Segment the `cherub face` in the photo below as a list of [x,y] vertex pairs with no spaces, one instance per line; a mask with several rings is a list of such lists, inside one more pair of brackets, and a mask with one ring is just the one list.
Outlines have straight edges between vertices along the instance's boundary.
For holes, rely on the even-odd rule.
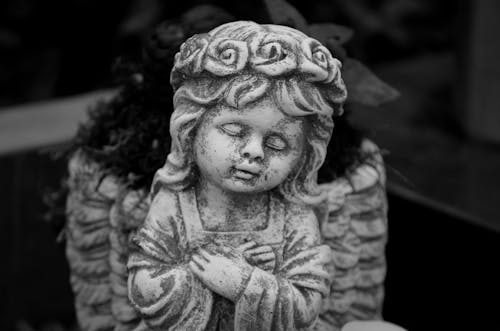
[[226,191],[241,193],[257,193],[267,191],[278,186],[286,179],[301,157],[305,142],[305,122],[303,118],[289,116],[281,112],[268,97],[239,109],[235,109],[227,106],[220,106],[207,112],[197,131],[194,148],[195,161],[200,171],[200,175],[210,182]]

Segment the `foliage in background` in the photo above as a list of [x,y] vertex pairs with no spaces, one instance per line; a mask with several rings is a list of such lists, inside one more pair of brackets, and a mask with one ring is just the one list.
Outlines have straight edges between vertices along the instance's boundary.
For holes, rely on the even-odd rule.
[[[89,120],[81,126],[67,155],[70,156],[75,150],[82,150],[91,158],[100,164],[103,170],[118,177],[131,188],[148,190],[156,170],[162,166],[170,149],[169,119],[173,109],[173,93],[169,80],[175,54],[184,40],[196,33],[204,33],[221,24],[236,20],[233,16],[224,10],[215,6],[205,5],[193,8],[180,17],[162,22],[146,40],[141,59],[133,61],[129,59],[119,59],[114,67],[116,75],[121,78],[121,88],[117,96],[109,102],[102,102],[93,106],[89,113]],[[329,48],[335,57],[339,58],[343,63],[342,73],[348,89],[348,103],[356,102],[366,105],[375,106],[393,99],[397,96],[397,92],[379,79],[369,70],[358,61],[348,57],[343,46],[353,35],[352,29],[331,23],[308,24],[300,12],[284,0],[264,0],[271,23],[291,26],[312,36]],[[351,126],[346,115],[336,118],[332,141],[328,145],[327,158],[319,173],[320,182],[330,181],[341,176],[359,164],[365,156],[360,154],[359,147],[364,134]],[[46,194],[46,201],[50,208],[49,219],[62,219],[55,216],[64,211],[65,192]],[[63,219],[57,223],[63,224]]]
[[358,103],[369,106],[377,106],[383,103],[394,100],[400,95],[397,91],[382,81],[365,66],[360,62],[354,59],[348,57],[343,45],[349,41],[353,36],[353,31],[347,27],[331,23],[324,23],[308,24],[306,20],[297,9],[284,0],[264,0],[273,23],[293,27],[300,30],[316,39],[328,48],[336,58],[340,59],[343,64],[342,71],[342,77],[347,87],[348,93],[348,102]]
[[[117,54],[137,53],[146,33],[166,17],[176,17],[192,6],[202,3],[213,3],[227,10],[237,17],[262,22],[270,22],[266,9],[259,1],[203,0],[172,1],[160,0],[135,0],[113,1],[82,0],[72,1],[4,0],[0,2],[0,105],[9,105],[81,93],[101,87],[107,87],[111,83],[110,66]],[[439,52],[453,51],[457,43],[463,43],[467,25],[460,15],[468,13],[465,1],[437,0],[288,0],[311,22],[339,22],[356,30],[356,37],[349,41],[348,47],[351,55],[366,64],[394,62]]]
[[81,149],[101,165],[107,171],[117,176],[134,189],[148,189],[155,171],[162,166],[170,149],[169,119],[173,111],[173,91],[170,85],[170,72],[173,66],[174,56],[182,43],[193,34],[206,32],[216,26],[234,20],[232,16],[220,8],[212,6],[200,6],[192,9],[177,19],[168,20],[160,23],[146,41],[141,59],[137,61],[122,59],[115,64],[115,72],[121,79],[122,87],[117,97],[106,103],[99,103],[89,112],[89,121],[81,126],[74,141],[73,150]]

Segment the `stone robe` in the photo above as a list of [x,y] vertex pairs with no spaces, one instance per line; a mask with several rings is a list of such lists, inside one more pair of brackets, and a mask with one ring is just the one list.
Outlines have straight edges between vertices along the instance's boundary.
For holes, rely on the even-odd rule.
[[[264,229],[255,231],[229,232],[204,231],[198,210],[194,188],[175,193],[163,188],[156,194],[147,217],[134,238],[128,263],[129,273],[129,298],[143,316],[143,327],[162,330],[306,330],[313,329],[324,297],[328,296],[331,277],[328,270],[331,254],[329,247],[321,244],[321,238],[315,214],[310,208],[286,202],[276,193],[271,193],[268,208],[268,222]],[[220,296],[209,289],[192,273],[188,265],[194,250],[214,242],[234,248],[249,240],[253,240],[259,245],[270,245],[275,252],[276,262],[273,271],[257,265],[253,270],[241,293],[234,302]]]

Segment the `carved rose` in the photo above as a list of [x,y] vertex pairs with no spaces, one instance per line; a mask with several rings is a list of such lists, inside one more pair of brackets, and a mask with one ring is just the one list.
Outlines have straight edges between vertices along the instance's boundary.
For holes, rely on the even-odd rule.
[[185,71],[187,68],[191,67],[191,73],[200,73],[203,69],[203,60],[208,44],[208,39],[206,35],[195,35],[180,46],[180,52],[176,54],[175,59],[175,69],[181,70]]
[[251,61],[252,67],[259,71],[272,76],[280,75],[291,71],[297,68],[297,60],[296,55],[292,50],[293,41],[288,43],[286,36],[281,36],[280,40],[264,40],[256,44],[251,45],[253,55]]
[[305,59],[301,64],[301,70],[310,75],[308,79],[309,81],[326,83],[330,83],[335,77],[339,75],[341,64],[339,60],[333,58],[329,50],[314,39],[307,39],[302,42],[302,47]]
[[312,52],[312,58],[315,63],[321,67],[326,70],[328,69],[328,56],[323,49],[319,49],[321,48],[319,47]]
[[211,42],[207,51],[207,55],[205,66],[206,70],[218,76],[224,76],[236,73],[242,70],[245,66],[248,60],[248,55],[249,55],[247,43],[243,41],[221,39],[223,40],[215,40]]
[[277,26],[260,27],[256,24],[251,22],[236,22],[229,25],[220,27],[207,34],[194,36],[181,46],[181,50],[176,56],[176,60],[172,76],[172,83],[176,86],[184,80],[186,76],[197,76],[205,70],[215,76],[228,76],[241,74],[247,65],[256,72],[271,77],[277,77],[289,74],[293,72],[303,77],[305,81],[327,84],[337,87],[336,91],[345,89],[340,73],[341,62],[333,57],[329,50],[316,40],[290,28]]

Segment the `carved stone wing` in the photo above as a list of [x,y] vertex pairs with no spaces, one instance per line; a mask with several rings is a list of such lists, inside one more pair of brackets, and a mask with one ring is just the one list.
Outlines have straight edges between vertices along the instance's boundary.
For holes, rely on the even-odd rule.
[[[127,275],[128,242],[146,216],[149,206],[147,192],[129,190],[114,176],[104,175],[99,166],[80,153],[75,153],[69,165],[69,194],[67,202],[67,243],[66,250],[71,272],[71,284],[74,292],[77,317],[82,330],[130,330],[136,327],[140,321],[139,315],[129,302],[127,290]],[[387,205],[385,191],[385,176],[383,162],[376,145],[366,140],[361,147],[372,155],[349,175],[321,186],[330,193],[324,217],[319,217],[324,241],[333,249],[331,296],[325,300],[318,328],[322,325],[334,325],[339,328],[350,320],[380,319],[384,292],[383,287],[386,267],[384,251],[387,235]]]
[[326,323],[340,328],[346,323],[352,320],[366,320],[381,319],[382,306],[384,293],[383,284],[386,272],[385,247],[387,236],[387,203],[385,187],[385,173],[383,161],[379,150],[372,142],[365,140],[361,147],[369,156],[361,165],[344,177],[321,186],[329,192],[327,211],[320,219],[322,236],[333,252],[332,263],[332,283],[330,297],[324,301],[324,309],[320,316],[320,323]]
[[145,191],[130,191],[114,176],[104,174],[99,165],[87,158],[82,152],[74,154],[69,164],[69,192],[66,209],[67,217],[66,233],[67,237],[66,253],[70,268],[72,289],[75,295],[75,306],[79,325],[84,331],[105,330],[130,330],[139,324],[139,316],[129,302],[127,291],[127,275],[128,241],[131,235],[144,220],[149,206]]

